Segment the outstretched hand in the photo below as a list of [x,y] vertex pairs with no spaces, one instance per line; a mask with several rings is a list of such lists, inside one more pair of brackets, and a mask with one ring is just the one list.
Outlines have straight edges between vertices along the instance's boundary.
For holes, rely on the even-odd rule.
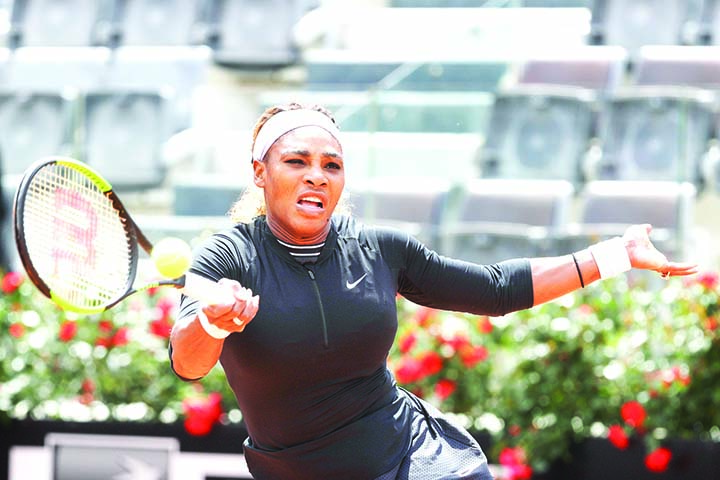
[[652,229],[651,225],[647,224],[630,226],[623,236],[623,241],[625,242],[632,267],[636,268],[656,271],[664,277],[673,276],[683,276],[697,273],[698,267],[696,264],[683,262],[670,262],[664,254],[657,250],[650,240],[649,235]]

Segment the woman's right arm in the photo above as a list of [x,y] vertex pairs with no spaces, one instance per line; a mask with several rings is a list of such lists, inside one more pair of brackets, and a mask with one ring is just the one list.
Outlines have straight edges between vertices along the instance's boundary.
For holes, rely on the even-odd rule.
[[251,291],[241,286],[237,281],[223,279],[219,281],[229,286],[233,292],[236,301],[230,305],[214,305],[210,306],[199,304],[194,313],[187,314],[178,319],[172,330],[170,338],[172,367],[176,374],[185,379],[192,380],[202,378],[212,369],[219,359],[223,346],[225,337],[234,332],[242,332],[247,324],[254,318],[259,306],[259,296],[253,296]]

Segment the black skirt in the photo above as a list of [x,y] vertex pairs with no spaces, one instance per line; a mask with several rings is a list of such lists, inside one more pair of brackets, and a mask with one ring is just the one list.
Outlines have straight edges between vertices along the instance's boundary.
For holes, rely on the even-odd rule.
[[411,393],[401,390],[407,401],[411,403],[415,414],[412,423],[412,436],[410,449],[400,464],[390,471],[380,476],[375,480],[492,480],[493,477],[489,469],[486,457],[478,443],[462,426],[458,425],[434,407]]

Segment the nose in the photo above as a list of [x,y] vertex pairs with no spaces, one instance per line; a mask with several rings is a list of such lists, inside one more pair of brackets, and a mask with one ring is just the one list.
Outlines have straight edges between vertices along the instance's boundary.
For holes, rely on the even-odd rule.
[[312,166],[307,172],[305,176],[305,182],[311,185],[316,186],[323,186],[327,184],[327,178],[322,168],[320,167]]

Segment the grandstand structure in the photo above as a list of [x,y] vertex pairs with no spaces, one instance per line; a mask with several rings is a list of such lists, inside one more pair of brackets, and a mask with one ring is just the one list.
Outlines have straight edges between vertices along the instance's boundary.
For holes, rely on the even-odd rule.
[[[342,128],[348,191],[356,214],[368,221],[407,228],[440,253],[484,263],[511,257],[564,254],[604,237],[621,234],[628,224],[651,222],[656,228],[651,237],[675,259],[692,260],[716,269],[719,253],[712,240],[720,231],[717,218],[719,172],[720,2],[709,0],[355,0],[1,0],[0,5],[0,148],[6,205],[23,170],[38,157],[55,154],[71,155],[92,164],[110,179],[137,220],[153,239],[170,233],[192,240],[230,223],[225,211],[250,183],[250,135],[255,118],[269,105],[289,101],[318,103],[331,108]],[[11,243],[6,217],[3,235],[5,247]]]

